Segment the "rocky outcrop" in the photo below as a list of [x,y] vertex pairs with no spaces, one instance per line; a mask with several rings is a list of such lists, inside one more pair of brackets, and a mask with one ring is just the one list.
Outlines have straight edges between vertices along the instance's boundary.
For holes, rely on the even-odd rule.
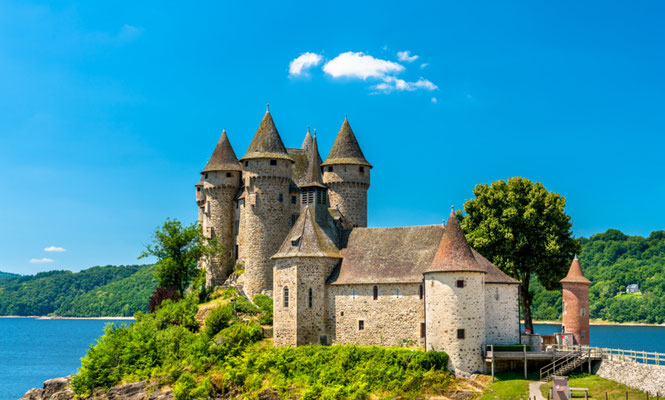
[[[96,391],[94,396],[87,398],[97,400],[173,400],[174,396],[172,390],[168,388],[158,388],[153,384],[146,381],[141,381],[117,386],[106,392],[100,390]],[[58,378],[45,381],[42,389],[31,389],[19,400],[69,400],[73,399],[75,395],[70,386],[71,376]]]

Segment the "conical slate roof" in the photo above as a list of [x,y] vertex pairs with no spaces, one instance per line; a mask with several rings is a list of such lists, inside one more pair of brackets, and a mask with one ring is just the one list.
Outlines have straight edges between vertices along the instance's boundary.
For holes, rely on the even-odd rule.
[[314,137],[311,144],[310,148],[308,152],[308,164],[304,182],[299,186],[304,187],[309,187],[314,186],[325,187],[322,180],[320,158],[318,150],[318,146],[316,137]]
[[301,147],[302,150],[308,150],[312,143],[313,138],[312,137],[309,127],[308,128],[306,134],[306,135],[302,144]]
[[583,274],[577,255],[575,255],[574,259],[571,264],[569,271],[567,275],[564,279],[560,280],[561,283],[579,283],[586,284],[590,285],[591,283]]
[[479,272],[486,273],[485,269],[482,268],[474,257],[471,249],[458,222],[453,210],[452,209],[449,218],[433,260],[429,267],[423,273],[434,272]]
[[266,112],[252,140],[246,153],[240,160],[244,160],[261,158],[284,159],[293,161],[289,156],[279,134],[269,111]]
[[282,244],[278,252],[271,258],[306,257],[316,257],[341,258],[339,250],[331,239],[316,221],[315,216],[315,212],[312,206],[307,206],[302,209],[301,214]]
[[326,160],[322,165],[345,164],[350,164],[367,166],[371,168],[372,166],[367,162],[354,134],[346,117],[339,131]]
[[214,171],[241,171],[241,166],[229,141],[225,130],[223,130],[222,134],[206,166],[201,173],[204,173]]

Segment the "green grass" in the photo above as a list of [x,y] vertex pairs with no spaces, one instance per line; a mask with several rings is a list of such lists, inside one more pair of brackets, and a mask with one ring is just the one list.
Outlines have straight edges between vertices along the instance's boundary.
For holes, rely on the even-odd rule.
[[[605,400],[605,393],[608,393],[608,400],[624,400],[628,391],[628,399],[646,399],[646,393],[626,386],[616,382],[602,378],[596,375],[579,374],[570,376],[569,387],[585,388],[589,388],[589,399]],[[544,396],[547,396],[551,383],[541,386],[541,390]],[[578,394],[572,394],[576,398],[584,398],[584,392],[578,392]]]
[[[495,381],[489,385],[490,392],[485,393],[480,399],[483,400],[514,400],[527,399],[529,390],[528,387],[530,380],[525,380],[522,373],[510,372],[506,372],[504,373],[499,373],[495,375]],[[535,375],[530,378],[535,379]]]

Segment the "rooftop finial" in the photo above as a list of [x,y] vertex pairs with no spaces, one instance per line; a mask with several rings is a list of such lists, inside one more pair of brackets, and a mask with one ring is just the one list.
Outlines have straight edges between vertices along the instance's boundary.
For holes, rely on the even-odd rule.
[[315,127],[314,130],[313,137],[316,138],[317,132]]
[[310,130],[310,126],[308,124],[307,128],[307,132],[311,131]]
[[345,112],[345,120],[347,120],[347,115]]
[[578,256],[577,253],[575,253],[574,260],[578,260]]
[[267,111],[265,111],[269,113],[269,103],[266,104]]
[[222,133],[225,134],[226,132],[226,131],[224,128]]
[[455,211],[454,206],[455,205],[451,205],[451,211],[454,212]]

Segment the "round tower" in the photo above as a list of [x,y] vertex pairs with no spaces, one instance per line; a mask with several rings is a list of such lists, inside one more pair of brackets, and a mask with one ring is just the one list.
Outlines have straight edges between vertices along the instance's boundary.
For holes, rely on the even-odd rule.
[[482,350],[485,339],[485,320],[484,283],[486,272],[477,262],[452,210],[447,224],[431,265],[424,271],[425,302],[426,350],[444,351],[450,356],[448,368],[457,374],[467,374],[485,370]]
[[199,204],[199,214],[203,223],[200,223],[207,238],[216,237],[225,246],[222,255],[211,260],[211,265],[206,265],[206,282],[208,286],[222,284],[233,271],[235,257],[233,253],[235,248],[234,239],[234,198],[240,186],[241,167],[224,130],[210,159],[202,172],[202,185],[197,185],[197,204]]
[[244,263],[245,277],[245,290],[250,298],[259,293],[272,295],[273,279],[273,262],[271,258],[277,251],[290,229],[289,187],[291,180],[291,167],[293,160],[287,153],[269,111],[267,111],[246,153],[241,159],[244,189],[239,201],[240,213],[240,222],[238,238],[239,260]]
[[323,183],[329,187],[330,206],[339,210],[346,220],[354,227],[367,227],[367,194],[370,184],[370,170],[372,166],[367,162],[346,117],[337,135],[326,161],[322,164],[323,172]]
[[589,288],[591,283],[583,274],[577,255],[576,254],[566,277],[560,281],[562,285],[563,304],[562,315],[562,333],[573,333],[573,340],[575,345],[589,345],[590,341],[589,334]]

